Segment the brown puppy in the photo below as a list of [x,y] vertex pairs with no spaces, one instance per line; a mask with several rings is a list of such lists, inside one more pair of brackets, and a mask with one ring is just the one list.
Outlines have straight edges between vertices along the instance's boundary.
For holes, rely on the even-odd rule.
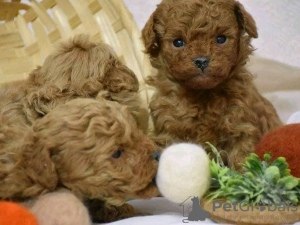
[[[155,148],[154,144],[147,139],[138,129],[141,124],[136,125],[134,119],[139,123],[140,112],[139,85],[135,74],[122,63],[110,47],[102,43],[91,43],[87,36],[80,35],[62,44],[59,49],[48,57],[43,65],[32,72],[26,80],[5,84],[0,87],[0,199],[22,199],[35,196],[54,190],[60,186],[66,187],[84,200],[88,199],[90,210],[95,219],[108,221],[130,216],[136,213],[130,206],[122,205],[126,198],[155,196],[157,192],[156,188],[146,188],[150,183],[156,170],[156,166],[150,162],[150,154]],[[100,99],[101,104],[91,100],[90,104],[95,104],[95,108],[91,105],[79,112],[81,105],[67,104],[68,102],[81,97],[91,99]],[[117,151],[118,146],[122,146],[126,149],[124,156],[116,161],[111,158],[112,151]],[[121,106],[127,106],[129,110],[124,110]],[[90,108],[90,112],[84,110]]]
[[30,125],[37,119],[41,118],[55,107],[78,97],[91,98],[96,98],[99,94],[104,98],[129,106],[130,110],[137,120],[139,118],[140,108],[139,109],[140,102],[138,93],[139,85],[135,74],[118,59],[112,48],[102,43],[94,43],[90,42],[88,36],[79,35],[70,40],[62,43],[58,49],[52,54],[47,57],[42,67],[35,69],[26,80],[5,84],[0,87],[0,113],[1,117],[0,126],[14,124],[19,124],[21,130],[23,126]]
[[156,151],[156,146],[142,131],[138,129],[135,121],[127,107],[107,100],[77,99],[59,106],[51,111],[43,118],[34,122],[33,127],[28,126],[25,136],[16,130],[16,126],[3,126],[0,130],[0,199],[23,200],[36,197],[42,194],[66,187],[80,199],[86,202],[95,221],[111,221],[140,214],[132,206],[123,203],[129,198],[150,198],[158,195],[158,190],[152,183],[157,171],[158,163],[152,153]]
[[152,65],[158,69],[158,73],[150,77],[147,82],[156,88],[150,107],[158,137],[166,146],[172,142],[187,141],[202,144],[208,141],[215,145],[219,150],[225,150],[228,154],[229,164],[233,169],[252,151],[263,135],[281,124],[279,117],[271,104],[259,94],[253,83],[252,75],[245,69],[245,65],[253,49],[250,43],[251,38],[258,38],[257,29],[254,20],[241,4],[233,0],[163,0],[152,15],[143,30],[142,35],[146,47],[146,51],[151,57]]

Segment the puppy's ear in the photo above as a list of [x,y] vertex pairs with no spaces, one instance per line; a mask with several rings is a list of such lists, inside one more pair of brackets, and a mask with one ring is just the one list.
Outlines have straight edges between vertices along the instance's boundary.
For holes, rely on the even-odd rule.
[[139,83],[137,78],[135,74],[127,67],[119,62],[117,62],[107,75],[105,77],[103,81],[103,83],[105,87],[105,89],[109,90],[110,92],[117,93],[122,91],[137,92],[139,88]]
[[47,146],[47,143],[42,143],[35,135],[31,130],[26,137],[26,141],[22,147],[23,151],[22,152],[22,160],[24,165],[24,169],[27,175],[36,183],[40,185],[44,188],[50,190],[54,190],[57,186],[58,181],[58,177],[56,171],[55,166],[51,159],[51,155],[49,146]]
[[257,38],[258,36],[258,34],[256,24],[254,19],[253,18],[245,9],[239,2],[236,2],[234,10],[235,14],[237,18],[237,21],[240,27],[240,29],[244,30],[248,33],[250,37]]
[[151,57],[154,57],[158,55],[160,48],[159,38],[155,29],[156,21],[156,12],[154,12],[149,19],[146,24],[142,31],[142,37],[145,47],[146,52],[148,55],[149,53]]
[[44,79],[41,72],[41,66],[38,66],[37,68],[32,71],[29,75],[28,79],[31,84],[38,85],[42,85],[44,83]]

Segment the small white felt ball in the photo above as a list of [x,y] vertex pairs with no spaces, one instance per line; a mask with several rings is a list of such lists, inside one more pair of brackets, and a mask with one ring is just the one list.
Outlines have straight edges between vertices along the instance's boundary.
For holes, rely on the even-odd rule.
[[198,197],[201,199],[210,186],[210,182],[211,176],[210,177],[209,159],[207,154],[201,146],[193,144],[181,143],[183,144],[176,144],[169,147],[164,150],[159,160],[158,173],[157,171],[156,181],[158,188],[161,194],[167,199],[172,202],[177,203],[181,203],[190,197]]
[[288,124],[300,123],[300,112],[297,112],[293,114],[292,115],[288,120],[287,123]]

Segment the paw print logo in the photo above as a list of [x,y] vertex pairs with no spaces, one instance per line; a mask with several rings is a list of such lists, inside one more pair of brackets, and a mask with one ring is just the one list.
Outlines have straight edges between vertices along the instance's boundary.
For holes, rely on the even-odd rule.
[[266,210],[267,208],[265,203],[261,201],[257,203],[255,207],[257,209],[261,211],[261,212]]

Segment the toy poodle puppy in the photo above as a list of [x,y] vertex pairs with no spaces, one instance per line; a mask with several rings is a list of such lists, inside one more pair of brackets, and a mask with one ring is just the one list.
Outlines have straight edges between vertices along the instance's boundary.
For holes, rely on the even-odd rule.
[[157,74],[150,76],[147,82],[156,89],[150,104],[151,113],[155,125],[158,141],[163,145],[168,145],[173,142],[187,141],[202,144],[208,141],[226,153],[230,167],[237,169],[240,162],[252,151],[263,135],[282,124],[272,104],[260,95],[254,85],[252,75],[246,70],[245,65],[253,49],[250,43],[251,39],[258,37],[255,21],[239,2],[232,0],[163,0],[152,15],[142,31],[142,37],[145,45],[146,51],[150,56],[152,64],[158,70]]
[[74,195],[86,204],[94,222],[111,221],[136,215],[140,215],[132,206],[123,203],[129,198],[150,198],[158,195],[157,187],[153,183],[157,170],[158,162],[154,156],[157,149],[155,144],[139,129],[127,106],[123,106],[116,102],[104,100],[84,99],[79,98],[58,106],[41,119],[35,121],[32,126],[27,126],[27,131],[25,135],[16,131],[17,126],[2,126],[0,130],[0,199],[23,201],[63,188],[70,190]]
[[[135,74],[120,61],[112,49],[108,45],[101,43],[98,44],[90,42],[88,36],[79,35],[70,40],[62,43],[58,49],[52,54],[47,57],[42,67],[39,67],[32,71],[27,80],[5,84],[0,87],[0,111],[1,117],[0,126],[19,123],[20,127],[31,124],[37,119],[41,118],[55,107],[78,97],[91,98],[96,98],[100,93],[102,97],[110,100],[119,102],[120,104],[129,106],[132,114],[139,121],[141,111],[140,107],[140,101],[138,92],[139,84]],[[139,124],[139,128],[146,129],[143,124]]]

